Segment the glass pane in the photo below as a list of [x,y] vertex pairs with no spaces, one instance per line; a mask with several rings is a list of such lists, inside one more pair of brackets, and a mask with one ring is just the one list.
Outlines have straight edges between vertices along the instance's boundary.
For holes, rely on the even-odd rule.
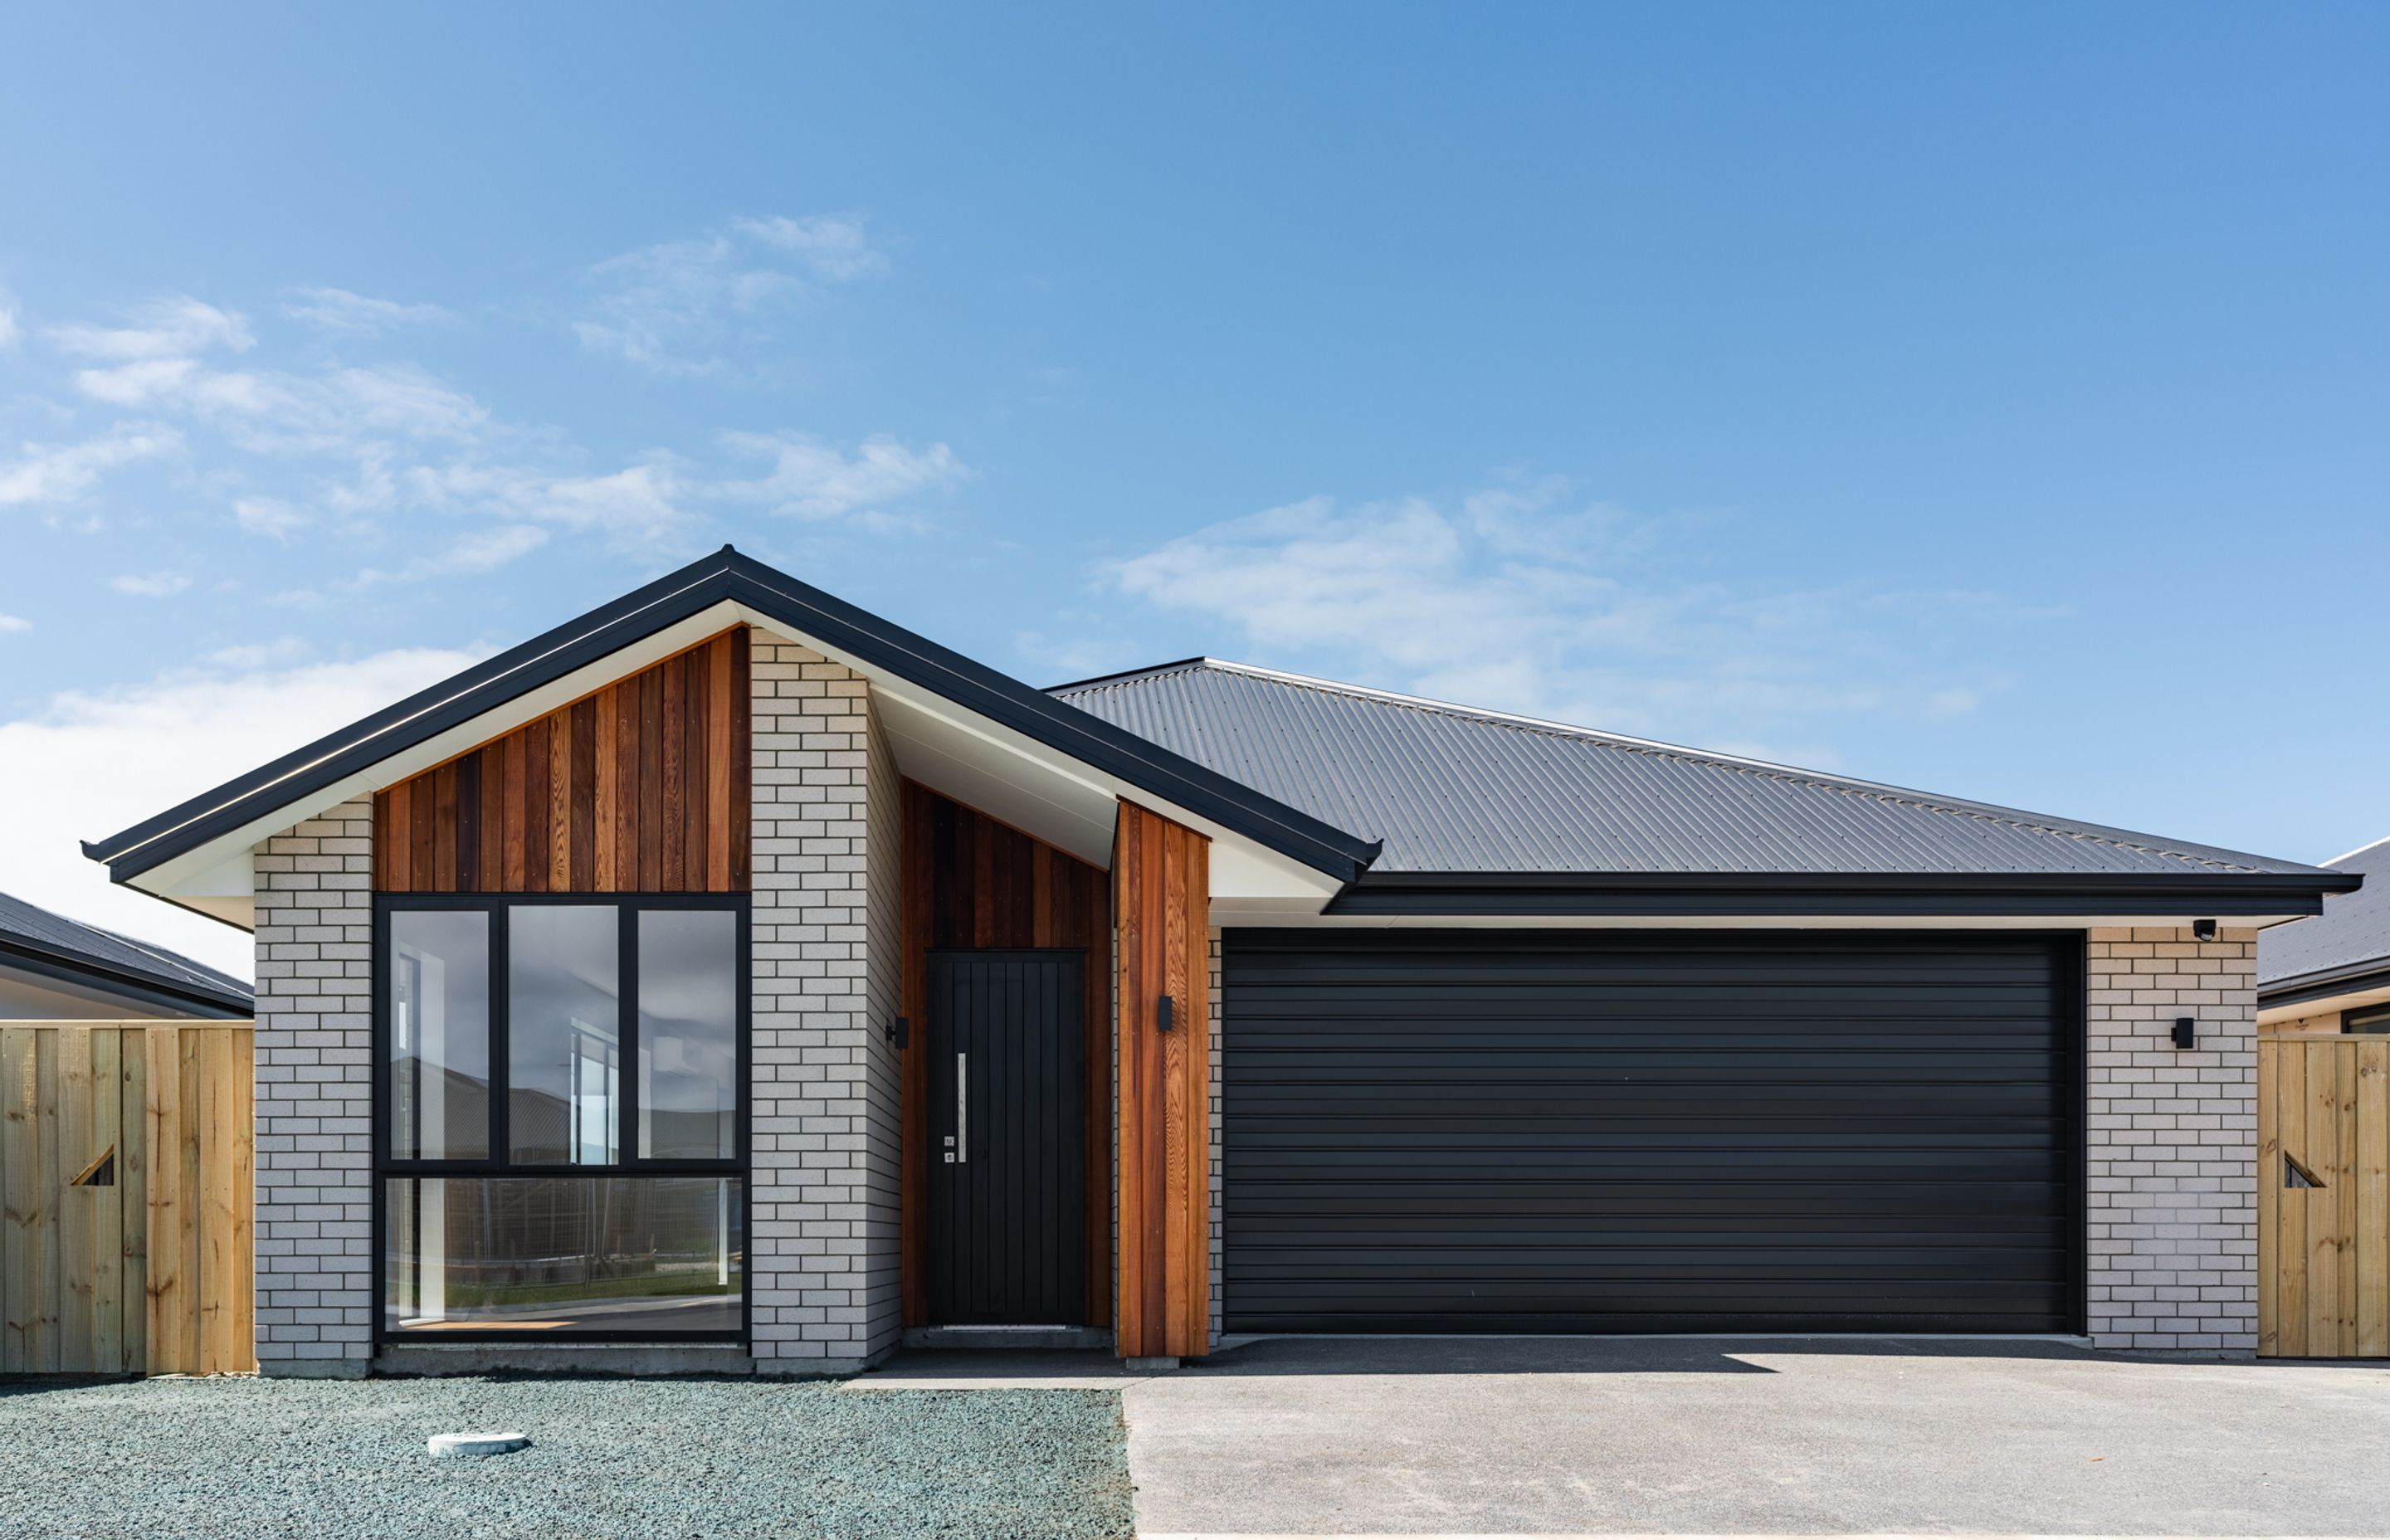
[[509,1143],[514,1162],[535,1164],[612,1164],[620,1159],[618,910],[603,905],[527,905],[509,907],[508,1091]]
[[657,1159],[735,1159],[737,1093],[737,917],[723,910],[649,910],[638,915],[639,1105],[638,1155]]
[[644,1334],[739,1331],[743,1289],[743,1190],[735,1177],[550,1177],[391,1178],[385,1183],[385,1328],[392,1332],[429,1334],[474,1328],[560,1333],[597,1330]]
[[485,1159],[490,1155],[489,917],[485,912],[399,910],[390,914],[392,954],[389,970],[390,1154],[395,1160]]

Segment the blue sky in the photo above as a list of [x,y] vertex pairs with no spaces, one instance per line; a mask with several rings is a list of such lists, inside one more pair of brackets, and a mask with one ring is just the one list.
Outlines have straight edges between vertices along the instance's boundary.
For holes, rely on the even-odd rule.
[[2388,12],[2377,6],[1689,6],[758,7],[28,11],[0,62],[0,888],[232,961],[241,938],[101,887],[71,843],[114,828],[726,541],[1038,684],[1204,651],[2312,860],[2389,833],[2377,619],[2390,457]]

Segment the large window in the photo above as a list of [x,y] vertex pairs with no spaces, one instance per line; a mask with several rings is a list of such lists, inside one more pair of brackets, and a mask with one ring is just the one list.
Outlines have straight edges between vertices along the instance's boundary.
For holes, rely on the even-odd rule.
[[480,898],[383,895],[378,913],[378,1232],[384,1270],[383,1336],[739,1337],[744,1331],[743,1227],[746,1176],[746,899],[739,897]]

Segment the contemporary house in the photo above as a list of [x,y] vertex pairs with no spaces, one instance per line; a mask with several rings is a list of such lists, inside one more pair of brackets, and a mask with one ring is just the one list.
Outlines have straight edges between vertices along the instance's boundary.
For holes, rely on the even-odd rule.
[[251,1013],[251,986],[237,979],[170,951],[57,914],[0,892],[0,1020],[247,1020]]
[[1203,659],[1039,691],[726,549],[86,850],[119,880],[255,931],[257,1355],[266,1373],[341,1373],[525,1359],[737,1363],[775,1373],[853,1371],[916,1331],[1098,1333],[1135,1360],[1189,1357],[1249,1333],[1709,1331],[2081,1333],[2104,1345],[2247,1354],[2256,1340],[2256,933],[2359,887],[2359,875]]

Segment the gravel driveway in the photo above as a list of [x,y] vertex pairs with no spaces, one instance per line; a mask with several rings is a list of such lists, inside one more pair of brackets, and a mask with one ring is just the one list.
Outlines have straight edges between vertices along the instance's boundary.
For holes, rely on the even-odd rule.
[[[1106,1391],[1027,1389],[853,1393],[829,1384],[736,1380],[503,1378],[352,1382],[235,1380],[0,1384],[0,1536],[278,1539],[282,1537],[574,1537],[967,1535],[1121,1536],[1133,1533],[1119,1394]],[[531,1434],[532,1449],[490,1459],[431,1459],[424,1443],[434,1432],[506,1429]]]

